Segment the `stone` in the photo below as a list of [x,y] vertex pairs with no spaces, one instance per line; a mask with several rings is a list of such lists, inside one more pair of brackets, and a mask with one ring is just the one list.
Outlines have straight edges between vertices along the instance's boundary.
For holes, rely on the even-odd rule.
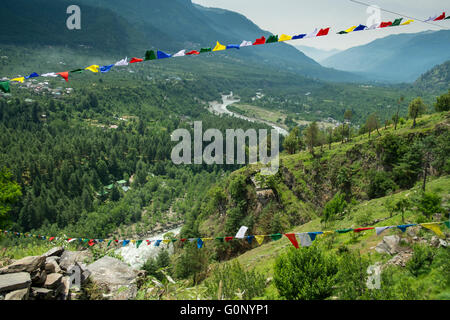
[[50,273],[52,274],[48,274],[46,280],[44,284],[44,288],[50,289],[54,289],[58,287],[61,282],[63,275],[58,273]]
[[70,269],[71,266],[75,264],[75,262],[83,263],[87,260],[92,259],[92,254],[88,251],[69,251],[65,250],[61,256],[59,263],[60,268],[66,271]]
[[27,288],[31,285],[31,279],[29,274],[25,272],[21,272],[17,273],[12,273],[0,275],[0,292],[17,290]]
[[26,272],[30,273],[44,267],[46,258],[43,256],[30,256],[16,261],[10,265],[7,266],[0,269],[0,274],[15,273],[22,272]]
[[384,266],[393,265],[404,267],[405,267],[407,262],[411,259],[412,255],[412,252],[401,252],[388,261],[386,263]]
[[61,298],[62,300],[66,300],[70,298],[70,278],[69,276],[65,276],[61,279],[61,283],[59,288],[58,289],[58,290],[61,294]]
[[90,279],[101,288],[105,289],[107,294],[112,294],[111,299],[114,300],[126,300],[135,298],[137,293],[137,286],[135,283],[138,276],[138,271],[133,269],[123,262],[117,259],[105,255],[104,257],[88,265],[88,270],[92,273]]
[[58,257],[61,256],[64,251],[64,248],[62,247],[54,247],[42,255],[45,256],[47,259],[47,257],[58,256]]
[[61,272],[61,269],[58,264],[55,260],[50,260],[49,262],[45,264],[45,270],[48,274],[53,273],[57,273]]
[[4,300],[28,300],[29,296],[29,288],[25,288],[23,289],[22,289],[14,291],[11,292],[6,295]]
[[430,245],[434,247],[439,247],[440,241],[439,241],[440,239],[436,236],[432,236],[431,240],[430,241]]
[[48,289],[44,288],[32,287],[31,290],[30,296],[35,299],[38,300],[49,300],[53,299],[53,290]]
[[32,285],[33,284],[35,286],[40,286],[44,284],[46,280],[47,276],[47,272],[44,270],[38,270],[31,274]]
[[61,257],[55,256],[50,256],[52,257],[47,257],[46,259],[46,263],[49,263],[50,261],[54,261],[59,264],[60,258]]
[[443,240],[444,239],[439,239],[439,244],[438,246],[439,248],[442,247],[446,248],[448,245],[447,241]]
[[384,236],[382,242],[378,243],[375,249],[377,252],[382,253],[387,253],[391,255],[392,255],[401,251],[401,249],[399,245],[400,243],[400,237],[396,235],[391,235],[393,236]]

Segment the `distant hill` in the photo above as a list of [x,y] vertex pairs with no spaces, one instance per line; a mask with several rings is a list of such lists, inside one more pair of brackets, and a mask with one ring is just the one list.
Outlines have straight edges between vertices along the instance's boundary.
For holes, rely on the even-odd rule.
[[[243,39],[253,41],[262,35],[269,36],[269,32],[262,30],[243,15],[222,9],[208,8],[193,4],[190,0],[136,0],[126,3],[122,0],[79,0],[75,3],[80,6],[82,15],[82,30],[67,30],[65,25],[67,17],[66,8],[73,3],[66,0],[18,0],[3,4],[0,16],[0,27],[10,32],[2,32],[0,36],[0,44],[29,45],[57,45],[69,47],[89,46],[98,51],[114,55],[125,53],[129,56],[142,56],[147,49],[158,49],[172,53],[182,49],[198,49],[202,47],[214,47],[217,40],[225,44],[240,44]],[[240,52],[228,51],[226,56],[248,63],[273,67],[313,78],[335,81],[356,81],[358,77],[352,74],[323,67],[290,45],[283,43],[276,43],[269,45],[242,49]],[[228,64],[233,62],[228,59]]]
[[320,63],[321,61],[334,55],[340,52],[342,51],[337,49],[325,50],[319,49],[312,47],[301,45],[295,45],[295,47],[309,57]]
[[415,81],[414,86],[418,88],[427,90],[432,89],[442,90],[446,90],[450,88],[450,59],[444,63],[436,66],[422,75]]
[[386,82],[414,82],[420,75],[433,67],[450,59],[450,30],[443,30],[439,31],[430,31],[412,34],[405,34],[393,35],[377,40],[365,45],[351,48],[330,57],[322,61],[322,65],[333,68],[357,73],[371,79]]

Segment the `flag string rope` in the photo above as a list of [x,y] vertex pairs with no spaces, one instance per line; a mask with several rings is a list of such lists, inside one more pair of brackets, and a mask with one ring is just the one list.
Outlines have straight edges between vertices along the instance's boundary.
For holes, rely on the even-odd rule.
[[148,245],[154,244],[154,246],[159,247],[161,243],[168,245],[177,241],[181,241],[183,243],[187,241],[192,242],[197,241],[197,248],[202,248],[205,242],[215,240],[222,242],[228,242],[232,240],[246,240],[250,245],[255,239],[260,246],[266,237],[274,241],[282,239],[283,234],[290,240],[294,247],[299,248],[297,237],[299,238],[302,246],[310,246],[315,239],[319,236],[327,236],[333,234],[342,234],[350,232],[358,233],[369,230],[375,230],[377,236],[387,229],[399,229],[404,233],[408,227],[419,226],[431,230],[440,237],[444,238],[445,236],[441,230],[439,225],[444,224],[450,229],[450,219],[449,221],[433,222],[414,224],[394,225],[390,226],[374,227],[349,228],[330,231],[320,231],[296,233],[281,233],[265,235],[251,235],[239,237],[235,236],[229,236],[210,238],[212,237],[187,238],[175,239],[177,238],[156,240],[144,239],[126,239],[122,240],[114,239],[106,239],[74,238],[46,236],[38,235],[27,233],[22,233],[6,230],[0,230],[0,234],[13,235],[20,237],[36,238],[40,240],[57,241],[62,240],[69,243],[77,241],[82,243],[86,243],[91,247],[96,244],[108,242],[108,247],[113,243],[125,247],[131,243],[136,245],[137,249],[144,242]]
[[[0,90],[6,93],[10,93],[10,83],[22,83],[30,78],[43,77],[50,77],[55,78],[61,76],[67,83],[69,80],[69,74],[81,73],[88,70],[94,73],[108,73],[113,67],[126,66],[135,63],[152,60],[158,60],[168,58],[202,54],[203,53],[220,51],[232,49],[239,49],[244,47],[274,43],[283,42],[329,35],[330,27],[326,28],[316,29],[308,34],[302,34],[291,36],[283,34],[279,37],[276,35],[270,35],[267,39],[263,36],[254,42],[245,40],[239,45],[235,44],[223,45],[217,41],[215,48],[201,48],[200,51],[194,50],[188,52],[182,50],[174,54],[170,54],[160,51],[148,50],[143,58],[132,57],[129,61],[127,57],[113,64],[101,66],[97,65],[93,65],[83,68],[76,69],[71,71],[57,72],[50,72],[43,74],[39,74],[34,72],[27,76],[19,76],[12,79],[5,80],[0,82]],[[403,18],[399,18],[392,21],[376,23],[371,26],[367,26],[360,24],[357,26],[353,26],[346,30],[344,30],[336,33],[340,35],[358,31],[363,31],[379,29],[390,27],[395,27],[409,25],[415,21],[411,19],[402,23]],[[440,15],[433,16],[422,22],[433,21],[449,20],[450,16],[446,16],[445,11]]]

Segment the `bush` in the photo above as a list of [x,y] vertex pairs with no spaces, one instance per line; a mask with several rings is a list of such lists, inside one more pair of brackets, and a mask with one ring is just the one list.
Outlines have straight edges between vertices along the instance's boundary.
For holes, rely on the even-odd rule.
[[369,171],[369,177],[370,183],[368,189],[368,196],[372,199],[382,197],[386,195],[390,191],[394,191],[397,189],[397,185],[394,182],[388,175],[385,171]]
[[327,202],[324,208],[323,213],[322,221],[326,222],[331,221],[335,219],[337,215],[342,214],[348,205],[345,199],[345,195],[339,192],[328,202]]
[[255,271],[245,271],[237,261],[230,263],[226,263],[222,266],[215,269],[211,278],[205,281],[205,285],[207,288],[207,294],[213,299],[243,299],[248,300],[263,295],[265,288],[265,277],[261,274]]
[[168,251],[163,249],[164,250],[161,250],[156,258],[149,258],[145,263],[142,268],[142,269],[146,271],[148,276],[153,276],[159,280],[161,281],[166,278],[164,276],[161,272],[159,272],[160,269],[167,268],[170,264],[170,257]]
[[285,253],[279,256],[276,261],[274,268],[274,282],[278,290],[281,297],[291,300],[312,300],[325,299],[330,297],[336,282],[337,264],[336,257],[332,254],[326,254],[319,247],[314,246],[300,249],[291,248]]
[[440,196],[434,193],[430,192],[425,192],[419,201],[418,206],[418,210],[428,218],[430,218],[433,214],[442,212],[441,201],[442,201]]
[[367,269],[369,265],[369,260],[360,256],[362,255],[349,251],[345,251],[341,249],[341,251],[344,251],[340,257],[339,266],[338,278],[336,294],[340,299],[351,300],[355,300],[362,297],[366,292],[368,290],[366,282],[368,277]]
[[410,260],[407,262],[406,267],[410,273],[416,277],[422,274],[428,273],[430,271],[430,267],[433,261],[435,253],[432,247],[420,245],[414,245],[414,252]]

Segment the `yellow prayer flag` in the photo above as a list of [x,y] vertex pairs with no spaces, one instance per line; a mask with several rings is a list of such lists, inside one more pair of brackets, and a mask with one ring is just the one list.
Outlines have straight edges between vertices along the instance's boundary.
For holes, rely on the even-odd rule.
[[135,240],[131,240],[132,243],[135,243],[137,241]]
[[171,240],[169,239],[164,239],[162,242],[165,244],[167,244],[171,242]]
[[415,21],[413,20],[408,20],[405,22],[400,24],[403,25],[407,25]]
[[202,241],[206,242],[204,241],[210,241],[214,239],[212,238],[202,238]]
[[90,70],[91,72],[98,73],[99,71],[98,72],[99,65],[92,65],[90,66],[85,68],[86,70]]
[[11,81],[15,81],[23,83],[25,78],[23,77],[18,77],[20,78],[16,78],[9,80]]
[[222,45],[217,41],[217,43],[215,47],[212,51],[217,51],[226,50],[226,46]]
[[259,245],[261,245],[264,240],[264,235],[256,235],[255,238]]
[[350,28],[346,30],[344,31],[348,33],[349,33],[353,31],[357,26],[354,26]]
[[334,231],[324,231],[323,233],[323,237],[324,236],[330,235],[334,233]]
[[445,236],[442,232],[439,225],[441,223],[434,222],[432,223],[425,223],[419,224],[422,226],[433,231],[435,233],[440,237],[445,237]]
[[292,36],[289,36],[285,34],[282,34],[279,39],[278,41],[280,42],[290,40],[292,39]]

